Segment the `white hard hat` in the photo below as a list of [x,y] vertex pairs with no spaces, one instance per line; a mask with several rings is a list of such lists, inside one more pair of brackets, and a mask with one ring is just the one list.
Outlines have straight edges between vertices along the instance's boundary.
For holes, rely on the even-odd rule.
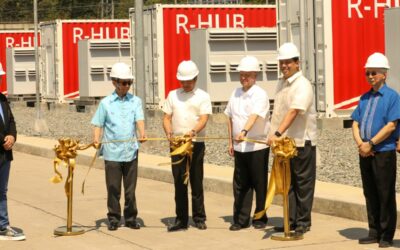
[[128,79],[133,80],[134,78],[133,76],[130,68],[126,63],[118,62],[113,65],[110,73],[110,77],[113,78],[124,79]]
[[181,81],[186,81],[194,79],[199,73],[199,71],[196,65],[193,61],[189,60],[187,61],[183,60],[179,65],[177,71],[177,79]]
[[260,71],[260,67],[259,62],[257,58],[253,56],[246,56],[241,59],[241,60],[238,67],[237,66],[237,71],[252,72],[258,72]]
[[278,50],[278,55],[277,59],[280,60],[290,59],[298,57],[300,57],[300,54],[295,44],[294,44],[290,42],[282,44]]
[[384,54],[377,52],[369,56],[365,65],[364,68],[381,68],[390,69],[389,63],[388,60]]
[[3,75],[5,75],[6,74],[3,69],[1,62],[0,65],[0,76]]

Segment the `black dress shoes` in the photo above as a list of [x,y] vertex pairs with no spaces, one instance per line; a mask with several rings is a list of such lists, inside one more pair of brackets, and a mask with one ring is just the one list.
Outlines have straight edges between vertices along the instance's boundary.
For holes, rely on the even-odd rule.
[[242,229],[242,226],[238,224],[232,224],[229,229],[231,231],[238,231]]
[[117,230],[118,228],[118,223],[116,222],[110,222],[108,226],[108,230],[113,231]]
[[295,233],[300,234],[304,234],[309,231],[310,231],[310,227],[308,226],[298,225],[295,229]]
[[359,240],[359,244],[369,244],[378,243],[379,241],[377,237],[373,236],[366,236],[368,237],[360,238]]
[[257,220],[255,221],[253,221],[252,224],[255,229],[261,229],[265,228],[267,223],[263,221]]
[[205,222],[196,222],[195,225],[199,230],[206,230],[207,228],[207,224],[206,226]]
[[187,224],[185,224],[178,222],[179,223],[175,223],[174,225],[169,226],[167,230],[169,231],[167,232],[172,232],[182,230],[186,230],[188,228]]
[[[274,231],[279,232],[284,232],[284,227],[282,226],[275,226],[274,229]],[[296,228],[296,226],[292,225],[289,226],[289,231],[294,231]]]
[[391,240],[385,240],[381,239],[379,242],[379,248],[387,248],[392,246],[393,245],[393,241]]
[[140,223],[135,220],[136,221],[129,222],[127,222],[126,221],[125,226],[131,229],[136,229],[136,230],[140,229],[141,226]]

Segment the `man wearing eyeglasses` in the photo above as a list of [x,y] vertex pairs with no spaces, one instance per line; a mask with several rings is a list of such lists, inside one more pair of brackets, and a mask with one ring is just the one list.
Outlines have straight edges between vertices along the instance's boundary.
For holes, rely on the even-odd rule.
[[[121,209],[119,200],[121,195],[121,181],[124,186],[124,196],[125,200],[123,212],[126,227],[134,229],[140,229],[140,224],[137,220],[137,209],[135,193],[137,180],[138,154],[139,142],[144,142],[146,138],[144,126],[144,117],[141,98],[128,93],[133,80],[133,76],[128,65],[124,63],[117,63],[112,66],[110,75],[115,91],[110,95],[102,99],[94,116],[91,122],[94,126],[94,143],[97,145],[101,144],[100,154],[103,155],[105,162],[105,170],[107,193],[107,202],[108,210],[107,217],[109,222],[108,229],[111,231],[117,230],[119,226],[121,218]],[[136,129],[139,133],[138,137]]]
[[[209,94],[195,86],[199,72],[196,64],[192,61],[188,60],[180,63],[177,70],[177,77],[182,87],[172,91],[168,95],[162,109],[164,113],[163,122],[163,127],[167,138],[171,141],[176,136],[184,136],[192,138],[193,144],[193,151],[192,158],[189,169],[189,180],[191,188],[192,204],[192,217],[196,228],[203,230],[207,229],[204,201],[203,181],[204,169],[203,165],[204,161],[205,147],[204,141],[200,138],[195,137],[205,137],[205,127],[207,123],[209,115],[213,113]],[[175,194],[176,216],[175,223],[168,227],[168,231],[171,232],[187,229],[189,217],[188,206],[188,187],[184,182],[186,170],[186,160],[182,161],[181,156],[174,156],[170,159],[177,164],[172,165],[172,173],[174,178]]]
[[[266,91],[256,84],[257,74],[260,70],[260,64],[257,58],[253,56],[246,56],[241,59],[237,69],[242,87],[235,89],[232,94],[227,105],[225,112],[229,119],[228,124],[228,132],[230,137],[228,151],[229,155],[234,157],[233,191],[234,197],[233,223],[228,230],[237,231],[249,227],[251,215],[253,196],[255,190],[256,206],[254,214],[264,211],[267,187],[269,147],[264,144],[243,141],[246,137],[257,140],[266,141],[270,126],[269,117],[269,99]],[[253,218],[252,223],[253,227],[257,229],[265,228],[268,219],[265,213],[258,218]]]
[[400,102],[398,93],[386,85],[387,71],[390,69],[388,59],[381,53],[374,53],[369,56],[365,65],[365,73],[367,82],[370,84],[371,88],[368,92],[361,96],[358,106],[352,114],[353,124],[352,128],[354,139],[358,148],[360,168],[364,194],[366,201],[369,231],[368,236],[359,239],[359,244],[364,244],[379,243],[379,247],[390,247],[393,243],[393,237],[395,232],[397,219],[395,183],[396,185],[396,141],[398,138],[398,121],[400,118]]
[[[289,190],[289,223],[290,230],[295,230],[296,233],[303,234],[310,230],[311,226],[311,212],[313,204],[316,176],[316,148],[317,130],[316,113],[313,88],[309,80],[303,76],[300,66],[299,58],[300,54],[296,46],[292,43],[283,43],[278,50],[279,67],[282,74],[282,78],[279,82],[275,96],[274,107],[271,122],[271,128],[269,136],[268,143],[270,145],[281,136],[287,136],[295,140],[297,151],[297,155],[290,160],[291,178],[291,182]],[[275,231],[283,231],[284,227],[275,227]]]

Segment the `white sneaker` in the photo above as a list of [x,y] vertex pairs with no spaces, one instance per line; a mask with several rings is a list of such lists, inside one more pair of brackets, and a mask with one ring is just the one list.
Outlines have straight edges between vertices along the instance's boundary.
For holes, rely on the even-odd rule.
[[25,240],[26,238],[24,234],[16,231],[9,226],[7,226],[5,230],[0,230],[0,240],[7,240],[18,241]]

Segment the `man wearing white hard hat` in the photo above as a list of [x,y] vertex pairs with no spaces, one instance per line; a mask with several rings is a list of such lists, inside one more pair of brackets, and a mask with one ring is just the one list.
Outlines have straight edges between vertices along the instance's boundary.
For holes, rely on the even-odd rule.
[[[111,231],[117,230],[121,220],[121,208],[119,199],[121,195],[121,181],[124,186],[124,196],[125,200],[124,204],[123,213],[126,227],[133,229],[140,229],[140,224],[137,220],[138,209],[137,209],[135,192],[137,180],[138,156],[139,142],[144,142],[146,138],[144,124],[144,116],[141,99],[129,93],[128,92],[133,82],[133,76],[130,67],[124,63],[115,63],[112,67],[110,75],[112,83],[115,88],[114,92],[108,96],[102,99],[94,116],[91,122],[94,126],[94,143],[101,146],[100,152],[103,156],[105,161],[105,169],[107,193],[107,204],[108,210],[107,217],[109,222],[108,229]],[[100,143],[108,142],[104,144]]]
[[[292,43],[285,43],[280,46],[278,53],[279,67],[282,74],[282,77],[278,84],[274,104],[274,108],[271,121],[271,128],[268,141],[269,146],[275,140],[283,136],[287,136],[294,139],[299,154],[290,160],[291,174],[291,183],[289,191],[289,222],[290,230],[295,230],[296,233],[303,234],[310,230],[311,224],[311,213],[314,195],[316,176],[316,146],[317,132],[316,113],[313,88],[309,80],[304,77],[300,68],[300,55],[296,46]],[[283,231],[283,227],[274,227],[278,231]]]
[[359,162],[364,194],[366,201],[369,231],[368,236],[359,239],[359,244],[364,244],[379,243],[379,247],[388,247],[392,245],[397,222],[396,193],[395,187],[396,183],[396,141],[399,135],[398,132],[399,127],[398,122],[400,118],[400,101],[398,93],[386,85],[387,71],[390,69],[387,57],[380,53],[374,53],[368,57],[365,68],[366,81],[370,84],[371,88],[368,92],[361,96],[357,107],[352,114],[353,124],[353,134],[359,154]]
[[[189,170],[189,181],[191,186],[192,206],[192,217],[196,227],[201,230],[205,230],[207,227],[205,222],[206,218],[204,203],[203,178],[203,166],[205,150],[204,140],[196,139],[196,137],[205,137],[205,127],[207,123],[209,115],[213,113],[209,94],[202,90],[196,87],[197,78],[199,71],[195,63],[189,60],[180,62],[177,71],[177,77],[182,87],[170,92],[162,108],[164,113],[163,122],[164,131],[168,139],[172,141],[175,136],[184,136],[192,138],[193,144],[193,152]],[[167,228],[169,232],[187,229],[189,216],[188,207],[188,185],[184,183],[186,170],[186,160],[182,160],[181,156],[172,156],[171,159],[174,164],[172,168],[175,190],[176,218],[174,223]]]
[[[0,140],[2,145],[0,148],[0,240],[25,240],[25,236],[23,233],[15,231],[10,225],[8,213],[7,200],[7,196],[8,184],[10,172],[11,161],[13,160],[12,148],[16,140],[17,134],[15,121],[7,99],[1,92],[0,95]],[[0,85],[4,76],[5,78],[5,73],[3,69],[1,62],[0,65]]]
[[[256,203],[255,214],[264,210],[267,184],[269,148],[264,144],[243,141],[247,137],[257,140],[264,141],[267,139],[270,124],[269,119],[269,99],[265,90],[256,85],[257,73],[260,72],[260,65],[258,59],[253,56],[245,56],[241,60],[237,69],[239,72],[240,82],[242,86],[234,90],[225,109],[225,114],[229,117],[228,127],[228,131],[230,138],[228,151],[229,155],[234,157],[235,165],[233,179],[234,206],[233,217],[233,223],[229,229],[235,231],[249,227],[253,196],[255,190]],[[256,229],[260,229],[266,226],[268,219],[264,213],[261,218],[253,219],[252,224]]]

